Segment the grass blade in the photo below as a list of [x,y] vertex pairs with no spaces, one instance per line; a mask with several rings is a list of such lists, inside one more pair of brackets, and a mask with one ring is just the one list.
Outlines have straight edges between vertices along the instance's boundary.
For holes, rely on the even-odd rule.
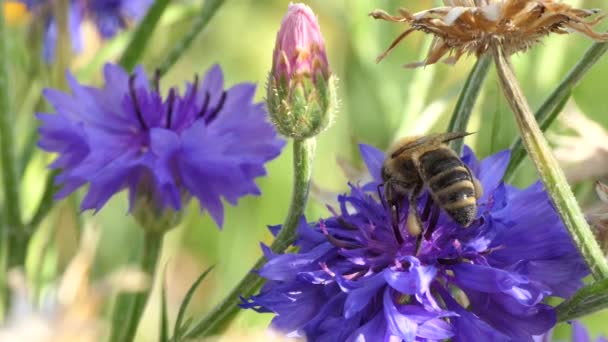
[[[451,118],[448,128],[448,132],[460,132],[465,131],[467,126],[475,104],[481,91],[482,86],[487,75],[491,64],[491,58],[484,56],[477,61],[473,69],[469,75],[461,92],[457,103]],[[456,139],[450,143],[452,148],[459,154],[461,153],[464,143],[462,139]]]
[[128,71],[132,71],[134,67],[140,59],[162,15],[170,2],[170,0],[156,0],[149,9],[146,15],[138,26],[129,44],[123,54],[120,60],[120,65]]
[[178,341],[181,337],[181,333],[185,331],[184,327],[182,326],[186,312],[188,306],[195,292],[201,283],[214,267],[210,267],[201,274],[191,286],[187,292],[181,304],[177,317],[174,328],[174,335],[172,339],[174,341]]
[[226,0],[206,0],[201,10],[199,15],[193,24],[189,32],[185,34],[181,40],[175,45],[160,65],[159,70],[160,76],[164,75],[190,46],[199,33],[204,29],[214,16],[218,10]]

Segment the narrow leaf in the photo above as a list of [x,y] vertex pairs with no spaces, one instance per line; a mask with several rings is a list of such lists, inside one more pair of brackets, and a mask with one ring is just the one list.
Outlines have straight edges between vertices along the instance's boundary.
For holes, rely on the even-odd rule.
[[[451,118],[448,128],[448,132],[460,132],[465,131],[474,107],[491,64],[491,59],[488,57],[481,57],[476,63],[473,69],[469,75],[461,92],[457,103]],[[462,151],[463,143],[463,139],[457,139],[450,143],[452,148],[459,153]]]
[[189,32],[185,34],[181,40],[174,46],[160,65],[159,70],[160,76],[164,75],[190,46],[199,33],[204,29],[214,16],[217,11],[223,4],[226,0],[206,0],[196,20],[193,24]]
[[174,334],[173,341],[178,341],[181,336],[181,332],[184,331],[182,325],[187,308],[195,292],[201,283],[206,277],[213,268],[213,265],[203,272],[196,280],[189,289],[184,298],[181,304],[177,317],[174,328]]
[[557,308],[558,321],[562,322],[572,320],[608,308],[608,279],[603,279],[585,287],[578,291],[573,297],[559,305]]

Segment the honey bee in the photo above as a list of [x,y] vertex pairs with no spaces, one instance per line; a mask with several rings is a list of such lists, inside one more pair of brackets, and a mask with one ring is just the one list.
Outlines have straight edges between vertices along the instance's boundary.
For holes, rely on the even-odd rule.
[[384,161],[382,169],[382,176],[385,196],[387,203],[391,209],[391,215],[396,214],[396,222],[392,217],[394,226],[398,239],[402,239],[396,224],[399,220],[399,207],[407,197],[409,201],[409,209],[407,219],[407,228],[409,233],[414,236],[419,236],[422,231],[422,221],[418,212],[417,199],[425,186],[427,187],[432,199],[441,208],[457,223],[464,227],[468,227],[475,219],[477,211],[477,200],[482,194],[482,188],[480,183],[454,151],[444,143],[464,137],[472,133],[458,132],[453,132],[403,138],[389,151]]

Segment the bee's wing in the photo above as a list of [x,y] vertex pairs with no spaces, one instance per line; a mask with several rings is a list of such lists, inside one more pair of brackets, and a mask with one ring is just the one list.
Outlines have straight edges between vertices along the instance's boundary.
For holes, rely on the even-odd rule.
[[409,150],[417,149],[425,145],[438,145],[473,134],[474,133],[462,132],[448,132],[444,133],[438,133],[426,135],[416,139],[402,146],[391,154],[391,158],[394,158],[399,155]]

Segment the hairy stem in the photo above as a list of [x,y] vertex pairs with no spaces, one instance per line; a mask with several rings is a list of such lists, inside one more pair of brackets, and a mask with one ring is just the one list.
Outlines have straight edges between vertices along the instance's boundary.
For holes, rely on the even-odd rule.
[[562,170],[553,155],[548,144],[543,135],[515,76],[513,69],[500,44],[496,44],[493,48],[493,54],[500,82],[505,96],[514,113],[523,143],[526,148],[551,199],[576,246],[582,255],[596,280],[608,277],[608,265],[600,248],[574,196]]
[[[289,211],[281,230],[271,246],[272,251],[276,253],[283,253],[295,240],[297,226],[304,213],[308,198],[311,176],[316,144],[315,137],[304,140],[293,140],[293,157],[294,177],[292,197]],[[210,336],[222,332],[237,314],[239,310],[240,297],[249,297],[262,286],[265,280],[251,270],[226,297],[223,301],[214,308],[205,318],[200,321],[186,334],[186,338],[197,338]],[[257,270],[267,261],[262,256],[256,263],[252,270]]]

